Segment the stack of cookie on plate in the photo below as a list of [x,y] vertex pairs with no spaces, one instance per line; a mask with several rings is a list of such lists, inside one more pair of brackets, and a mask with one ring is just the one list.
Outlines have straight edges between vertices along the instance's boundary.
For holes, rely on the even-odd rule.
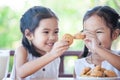
[[102,67],[98,65],[97,67],[96,65],[96,67],[92,69],[89,67],[84,68],[80,75],[80,77],[117,77],[116,73],[114,71],[105,69],[106,68],[102,68]]

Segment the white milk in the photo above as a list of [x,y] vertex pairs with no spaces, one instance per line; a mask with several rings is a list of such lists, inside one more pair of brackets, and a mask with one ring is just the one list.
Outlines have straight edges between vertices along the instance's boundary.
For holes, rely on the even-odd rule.
[[2,51],[4,50],[0,50],[0,80],[1,80],[6,77],[7,77],[8,70],[9,64],[9,55],[10,55],[8,50],[6,51],[7,50]]

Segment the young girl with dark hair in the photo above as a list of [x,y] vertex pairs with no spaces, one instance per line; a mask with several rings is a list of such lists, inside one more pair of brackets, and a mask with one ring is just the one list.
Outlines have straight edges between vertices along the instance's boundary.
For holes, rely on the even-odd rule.
[[54,12],[50,9],[42,6],[34,6],[25,12],[20,21],[20,28],[23,36],[22,41],[22,45],[17,48],[15,52],[15,78],[16,76],[15,80],[18,79],[30,80],[33,78],[41,79],[44,78],[57,78],[59,73],[59,68],[60,60],[59,56],[61,56],[69,47],[69,43],[63,40],[59,40],[58,42],[58,36],[59,30],[58,23],[58,19]]
[[[120,55],[115,51],[111,50],[111,46],[113,41],[119,36],[120,32],[120,21],[119,23],[120,18],[119,14],[113,9],[111,7],[107,6],[96,6],[96,7],[86,12],[86,13],[83,19],[83,34],[87,35],[86,36],[85,40],[84,38],[85,46],[86,46],[83,55],[86,58],[78,59],[75,63],[75,75],[79,77],[82,71],[85,67],[90,67],[92,69],[97,65],[102,65],[100,66],[106,69],[114,71],[117,75],[118,76],[120,77]],[[90,53],[90,54],[88,57],[87,55]]]

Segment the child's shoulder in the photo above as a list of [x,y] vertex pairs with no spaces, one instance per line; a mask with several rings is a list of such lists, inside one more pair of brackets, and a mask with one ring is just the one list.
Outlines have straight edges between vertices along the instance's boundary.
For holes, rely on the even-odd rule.
[[15,51],[18,52],[16,51],[22,52],[26,52],[27,51],[24,46],[20,45],[21,46],[17,47]]
[[15,54],[16,55],[18,55],[21,56],[19,55],[23,56],[27,56],[27,51],[25,47],[21,45],[17,48],[16,47]]

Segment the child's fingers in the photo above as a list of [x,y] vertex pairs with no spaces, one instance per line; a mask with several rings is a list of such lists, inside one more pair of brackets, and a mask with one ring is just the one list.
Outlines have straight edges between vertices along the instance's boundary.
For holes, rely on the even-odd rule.
[[57,47],[54,47],[56,48],[52,49],[51,53],[56,54],[58,57],[62,55],[69,47],[70,46],[61,46]]
[[58,55],[59,54],[63,54],[69,47],[70,46],[64,46],[60,48],[57,50]]
[[65,40],[60,40],[62,41],[59,41],[60,46],[69,46],[69,42]]
[[61,48],[62,47],[66,46],[67,47],[68,46],[69,48],[69,43],[67,41],[61,40],[57,42],[56,42],[53,47],[53,49]]
[[85,37],[84,41],[89,50],[94,52],[96,47],[101,45],[101,43],[98,38],[97,39],[96,33],[92,32],[85,32],[86,36],[86,39]]
[[86,37],[87,38],[83,39],[87,41],[90,40],[98,44],[102,44],[101,43],[98,38],[95,32],[86,32],[85,35],[86,33]]
[[97,38],[96,34],[91,32],[87,32],[83,33],[86,35],[86,38]]

